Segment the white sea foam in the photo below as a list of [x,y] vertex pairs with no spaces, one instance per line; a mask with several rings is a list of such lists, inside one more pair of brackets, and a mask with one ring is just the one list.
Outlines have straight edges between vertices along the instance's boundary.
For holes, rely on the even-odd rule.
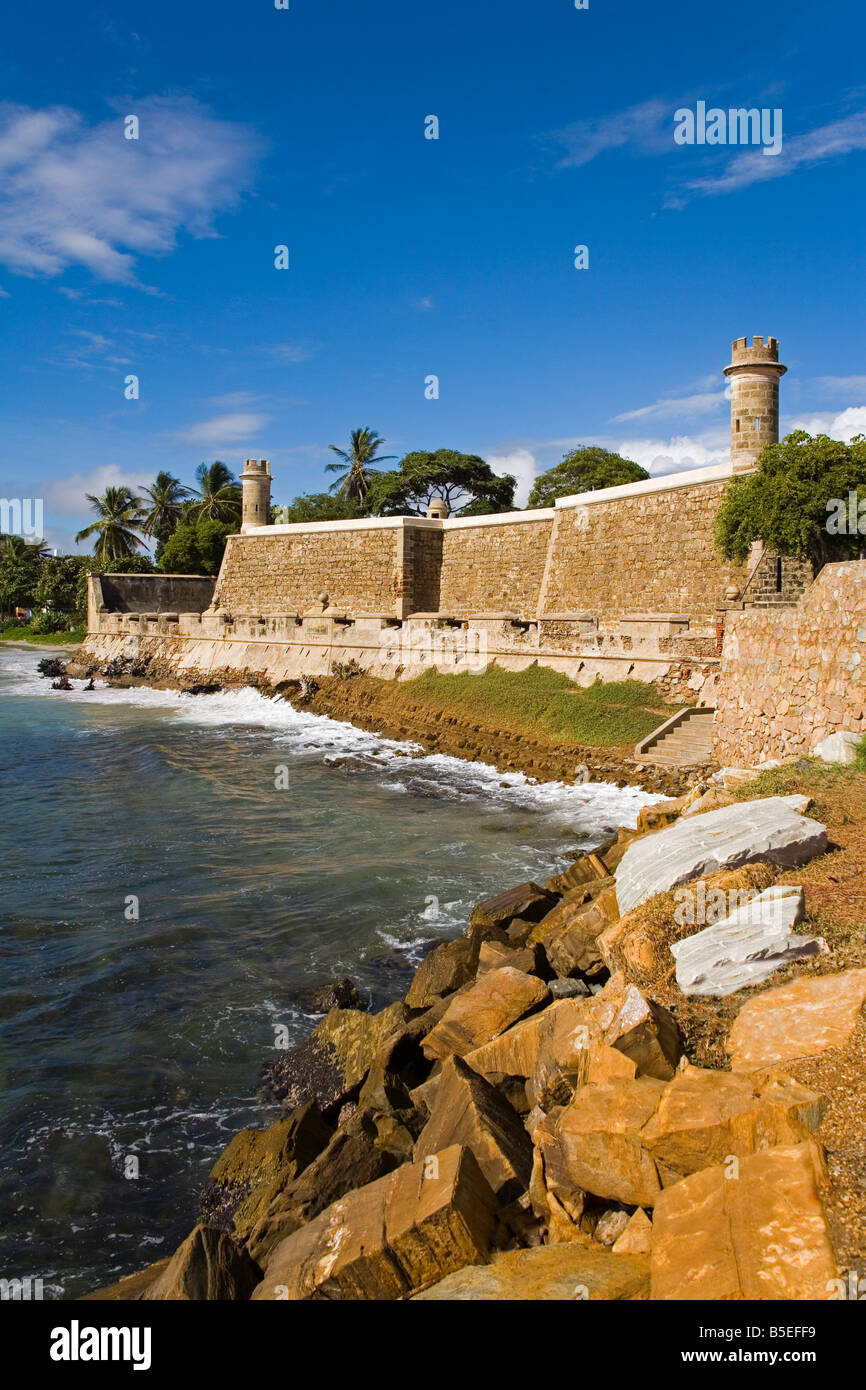
[[350,760],[349,770],[376,777],[380,786],[396,794],[475,801],[545,814],[552,822],[592,831],[600,825],[634,824],[640,807],[662,798],[635,787],[619,788],[607,781],[570,785],[559,782],[537,782],[521,773],[503,773],[489,764],[465,761],[446,754],[424,755],[417,744],[387,739],[348,723],[297,709],[279,696],[269,697],[251,688],[195,696],[143,686],[123,689],[99,683],[93,692],[83,691],[83,682],[75,682],[73,692],[53,692],[50,679],[40,678],[36,671],[37,653],[31,649],[6,648],[0,657],[3,694],[47,698],[91,707],[134,708],[163,713],[174,722],[220,730],[236,735],[241,731],[267,730],[277,746],[284,747],[293,758],[332,762],[339,766]]

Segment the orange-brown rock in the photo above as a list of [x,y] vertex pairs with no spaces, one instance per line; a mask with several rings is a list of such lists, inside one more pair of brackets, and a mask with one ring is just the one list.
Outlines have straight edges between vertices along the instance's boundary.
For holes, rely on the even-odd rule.
[[821,1198],[826,1176],[820,1149],[812,1142],[795,1146],[768,1149],[739,1161],[737,1176],[732,1176],[732,1166],[707,1168],[665,1189],[656,1202],[653,1220],[651,1299],[658,1300],[762,1300],[785,1301],[826,1300],[837,1271]]
[[831,1048],[844,1046],[851,1037],[866,1000],[866,969],[853,969],[839,974],[820,976],[804,976],[756,995],[744,1005],[732,1026],[727,1045],[733,1069],[739,1071],[758,1069],[789,1060],[817,1055]]
[[603,974],[606,968],[597,945],[597,939],[610,920],[604,905],[610,901],[609,895],[602,901],[587,901],[585,892],[577,889],[546,915],[530,934],[529,941],[541,943],[552,968],[562,978],[579,973],[592,980]]
[[153,1283],[144,1289],[140,1296],[143,1301],[230,1301],[247,1300],[260,1279],[261,1271],[246,1252],[226,1234],[198,1225],[185,1240]]
[[609,876],[609,870],[597,853],[590,853],[580,857],[566,870],[546,881],[544,888],[548,891],[564,895],[583,885],[590,885]]
[[519,918],[526,922],[538,922],[555,904],[558,896],[533,882],[524,882],[476,905],[471,914],[470,921],[472,927],[481,929],[506,928],[514,919]]
[[629,1220],[623,1232],[615,1242],[612,1248],[615,1254],[630,1254],[649,1255],[652,1242],[652,1224],[643,1208],[637,1208]]
[[649,1077],[631,1080],[615,1079],[602,1086],[585,1086],[577,1090],[568,1106],[554,1111],[534,1129],[533,1136],[542,1153],[546,1186],[566,1207],[575,1190],[629,1205],[653,1206],[661,1187],[656,1164],[641,1142],[641,1131],[657,1108],[664,1084]]
[[809,1139],[820,1123],[826,1105],[821,1096],[782,1073],[770,1073],[752,1077],[696,1068],[686,1063],[663,1092],[657,1112],[647,1121],[640,1139],[658,1163],[664,1185],[707,1167],[722,1164],[732,1155],[742,1157],[770,1147],[794,1145]]
[[546,986],[540,980],[508,966],[487,973],[467,989],[456,996],[438,1024],[428,1034],[423,1043],[423,1052],[428,1059],[443,1058],[451,1054],[464,1055],[503,1033],[514,1023],[549,997]]
[[622,1052],[635,1063],[639,1074],[664,1079],[673,1077],[681,1052],[679,1030],[673,1017],[668,1010],[646,996],[633,984],[626,984],[622,976],[617,974],[612,976],[602,991],[589,1003],[589,1011],[602,1030],[604,1043]]
[[510,1252],[500,1256],[489,1266],[463,1268],[416,1297],[420,1301],[632,1301],[645,1299],[648,1294],[648,1260],[642,1255],[616,1255],[610,1250],[577,1243],[567,1243]]
[[455,1145],[441,1153],[401,1167],[376,1182],[352,1192],[280,1243],[271,1255],[263,1281],[253,1290],[253,1300],[302,1301],[313,1299],[390,1300],[406,1297],[463,1266],[487,1261],[497,1203],[470,1150]]
[[445,1061],[429,1117],[415,1145],[413,1159],[417,1162],[456,1144],[471,1149],[491,1189],[505,1202],[514,1200],[528,1187],[532,1164],[532,1144],[518,1115],[494,1087],[458,1057],[450,1057]]

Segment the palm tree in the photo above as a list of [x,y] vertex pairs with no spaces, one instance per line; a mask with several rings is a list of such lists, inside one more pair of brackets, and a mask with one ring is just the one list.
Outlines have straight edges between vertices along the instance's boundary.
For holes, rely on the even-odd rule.
[[216,461],[209,465],[202,463],[195,472],[200,491],[195,494],[198,500],[192,504],[191,510],[196,520],[213,520],[239,524],[241,517],[241,488],[236,477],[222,461]]
[[28,558],[36,560],[42,560],[50,556],[51,552],[42,539],[31,541],[18,534],[10,534],[0,533],[0,552],[5,559],[16,562],[20,562]]
[[97,519],[78,533],[75,538],[78,543],[95,534],[94,554],[99,564],[108,564],[127,558],[136,552],[141,544],[141,537],[135,533],[142,532],[145,518],[141,510],[141,501],[127,486],[108,486],[101,497],[86,493],[86,497],[97,514]]
[[175,529],[181,517],[184,503],[191,495],[190,490],[167,471],[159,471],[150,487],[143,489],[142,503],[146,509],[142,529],[146,535],[165,541]]
[[[329,489],[349,498],[363,502],[369,488],[371,479],[382,470],[371,468],[371,464],[391,460],[397,456],[379,456],[376,451],[385,442],[369,426],[352,431],[350,447],[348,451],[332,445],[328,447],[344,462],[326,464],[326,472],[340,472],[340,475]],[[343,464],[349,465],[344,469]]]

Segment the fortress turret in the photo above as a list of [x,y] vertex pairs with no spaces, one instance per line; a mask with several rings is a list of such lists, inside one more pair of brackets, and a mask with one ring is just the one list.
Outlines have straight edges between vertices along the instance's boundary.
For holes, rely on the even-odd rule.
[[778,339],[754,336],[751,346],[745,336],[732,342],[732,361],[724,370],[731,383],[731,460],[735,472],[747,472],[754,468],[764,444],[777,442],[779,437],[779,380],[788,368],[779,363]]
[[269,515],[271,488],[271,477],[269,460],[246,459],[241,477],[242,489],[242,532],[251,527],[268,525]]

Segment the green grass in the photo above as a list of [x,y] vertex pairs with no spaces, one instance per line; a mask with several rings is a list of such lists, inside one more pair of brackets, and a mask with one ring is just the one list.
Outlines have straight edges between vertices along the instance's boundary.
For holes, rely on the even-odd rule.
[[520,672],[508,671],[491,664],[482,673],[451,675],[428,671],[403,687],[428,704],[442,709],[458,706],[481,720],[495,720],[513,728],[590,746],[634,745],[682,706],[666,705],[653,685],[633,680],[596,684],[587,688],[578,687],[562,673],[535,664]]
[[0,641],[19,642],[25,642],[48,646],[57,646],[83,642],[87,634],[86,625],[82,625],[69,630],[51,634],[42,634],[34,632],[29,626],[18,624],[7,624],[0,627]]

